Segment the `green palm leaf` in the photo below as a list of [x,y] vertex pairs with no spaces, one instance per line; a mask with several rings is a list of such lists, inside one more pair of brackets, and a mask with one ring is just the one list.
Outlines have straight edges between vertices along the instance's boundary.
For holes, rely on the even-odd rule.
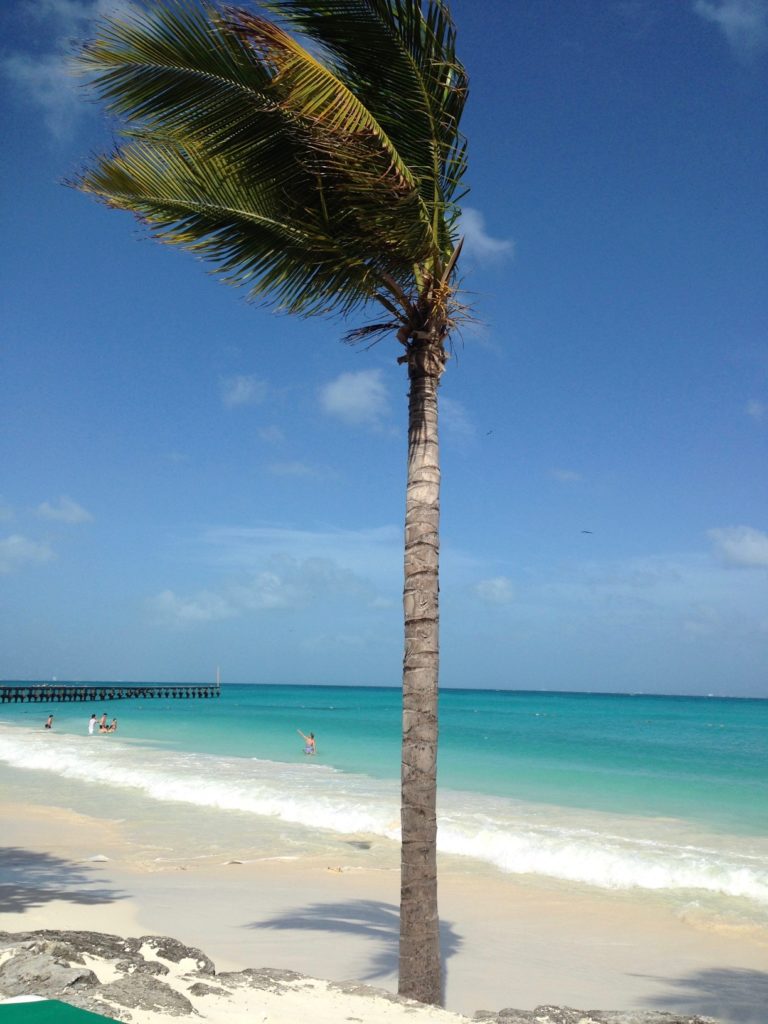
[[[170,3],[105,25],[97,39],[85,47],[80,61],[111,110],[125,119],[129,150],[101,159],[75,183],[112,206],[123,206],[151,225],[159,238],[209,257],[232,284],[245,285],[253,297],[266,297],[295,312],[325,311],[338,291],[337,309],[345,312],[385,291],[396,294],[413,287],[415,267],[440,264],[451,251],[452,210],[434,202],[435,186],[403,160],[391,138],[349,86],[283,29],[247,12],[228,10],[224,19],[208,4]],[[267,243],[263,218],[303,243],[280,252],[272,236]],[[421,146],[424,160],[437,151],[435,142]],[[339,278],[346,272],[350,283],[339,290]],[[222,179],[232,201],[222,202]],[[253,232],[249,243],[242,237],[247,228]],[[353,84],[365,93],[356,75]],[[161,146],[153,159],[152,145]]]
[[150,12],[132,11],[130,19],[104,21],[99,36],[84,47],[78,61],[82,70],[90,75],[97,93],[106,101],[107,109],[125,120],[128,129],[136,125],[204,137],[214,146],[218,138],[236,132],[243,133],[273,106],[264,95],[270,79],[264,68],[234,34],[221,30],[214,9],[206,2],[187,4],[172,2],[155,6]]
[[[467,74],[455,54],[455,30],[442,0],[429,0],[425,14],[420,0],[271,0],[267,6],[301,31],[320,41],[342,70],[343,77],[354,84],[355,92],[388,134],[419,181],[425,204],[440,218],[446,211],[452,223],[455,215],[446,208],[454,198],[466,168],[466,152],[458,127],[468,90]],[[450,239],[441,237],[441,249],[451,251]]]
[[292,211],[280,203],[282,188],[274,179],[258,180],[252,176],[245,180],[222,158],[191,148],[181,149],[171,141],[149,143],[138,138],[117,153],[101,160],[79,180],[79,187],[100,197],[107,205],[128,210],[149,226],[157,238],[208,259],[228,282],[248,288],[253,299],[270,294],[278,307],[305,315],[323,312],[335,305],[342,314],[371,299],[380,282],[370,262],[343,248],[343,239],[331,235],[313,210],[297,208]]
[[[451,251],[455,210],[447,199],[463,173],[463,156],[452,113],[437,115],[440,93],[446,101],[446,75],[456,74],[452,29],[441,4],[431,1],[425,18],[416,0],[282,0],[268,5],[320,47],[316,55],[278,25],[245,11],[228,9],[222,17],[210,3],[170,2],[123,20],[111,19],[84,49],[80,62],[113,113],[125,120],[126,149],[101,159],[75,183],[110,204],[133,211],[163,240],[210,258],[226,279],[297,313],[325,312],[344,273],[350,278],[333,305],[343,314],[381,294],[417,290],[430,266],[437,276]],[[375,89],[370,67],[388,69]],[[462,95],[449,86],[447,107]]]

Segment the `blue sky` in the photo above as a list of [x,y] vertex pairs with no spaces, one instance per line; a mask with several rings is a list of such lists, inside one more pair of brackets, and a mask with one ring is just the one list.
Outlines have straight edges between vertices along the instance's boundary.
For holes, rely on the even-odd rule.
[[[452,5],[472,91],[463,127],[471,143],[463,286],[479,320],[460,337],[441,389],[442,443],[441,677],[443,686],[768,695],[768,486],[768,273],[768,0],[458,0]],[[191,258],[147,240],[128,215],[107,211],[59,183],[90,154],[111,144],[109,125],[66,73],[65,55],[112,0],[10,0],[1,10],[4,337],[0,390],[0,678],[209,680],[220,663],[224,681],[399,685],[402,652],[401,593],[407,383],[394,339],[365,352],[343,346],[341,321],[295,321],[249,305]]]

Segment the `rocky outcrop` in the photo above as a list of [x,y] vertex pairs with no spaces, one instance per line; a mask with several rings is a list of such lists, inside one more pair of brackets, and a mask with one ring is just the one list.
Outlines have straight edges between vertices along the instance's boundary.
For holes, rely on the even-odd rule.
[[523,1011],[509,1008],[496,1012],[480,1011],[474,1015],[474,1021],[481,1021],[485,1024],[716,1024],[712,1018],[707,1017],[683,1015],[660,1012],[636,1011],[618,1011],[580,1010],[567,1007],[541,1006],[531,1011]]
[[[58,1000],[126,1022],[140,1021],[142,1011],[181,1017],[197,1014],[193,1001],[232,995],[244,989],[280,996],[311,980],[293,971],[266,968],[216,974],[214,963],[202,952],[168,937],[148,936],[127,939],[113,935],[81,931],[42,930],[20,933],[0,932],[0,998],[31,994]],[[474,1019],[485,1024],[714,1024],[710,1018],[653,1012],[583,1011],[564,1007],[542,1006],[532,1011],[509,1009],[477,1012]],[[327,990],[351,996],[403,1004],[418,1019],[419,1005],[387,992],[355,983],[328,983]]]
[[131,1010],[147,1010],[178,1016],[193,1014],[192,1002],[169,981],[173,966],[179,977],[189,978],[192,985],[212,979],[215,974],[214,964],[206,955],[171,938],[152,936],[126,939],[115,935],[80,931],[43,930],[16,934],[0,932],[0,994],[3,998],[29,994],[58,999],[80,1008],[106,1013],[125,1021],[133,1020]]

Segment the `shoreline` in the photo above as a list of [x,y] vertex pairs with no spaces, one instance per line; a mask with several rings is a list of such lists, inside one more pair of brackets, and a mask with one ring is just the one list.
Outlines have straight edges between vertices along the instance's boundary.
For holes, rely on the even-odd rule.
[[[15,932],[49,929],[99,931],[123,936],[166,935],[203,950],[221,971],[268,967],[292,970],[317,979],[361,982],[396,992],[399,880],[396,865],[366,866],[366,842],[351,843],[345,863],[329,863],[327,858],[265,859],[245,862],[218,857],[196,859],[194,849],[182,864],[137,866],[124,824],[45,805],[0,803],[0,829],[5,838],[0,853],[0,930]],[[464,873],[451,861],[441,867],[439,883],[447,1009],[472,1016],[475,1011],[552,1004],[627,1010],[667,1010],[708,1015],[729,1024],[762,1018],[748,1015],[764,1005],[768,979],[765,971],[768,949],[765,932],[726,928],[703,929],[693,916],[684,920],[657,904],[592,889],[541,885],[493,873]]]

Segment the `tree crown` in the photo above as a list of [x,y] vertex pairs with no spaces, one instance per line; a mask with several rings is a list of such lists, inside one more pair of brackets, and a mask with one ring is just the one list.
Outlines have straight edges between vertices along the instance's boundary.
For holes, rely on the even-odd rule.
[[396,326],[411,334],[419,304],[442,305],[448,317],[457,252],[456,233],[467,148],[458,127],[467,93],[467,76],[455,53],[455,31],[444,0],[266,0],[258,10],[218,6],[206,0],[166,0],[129,16],[105,20],[78,59],[117,122],[120,140],[114,152],[97,158],[72,184],[111,206],[131,211],[163,242],[179,246],[210,261],[225,280],[286,311],[303,315],[349,312],[377,298],[393,319],[364,331]]

